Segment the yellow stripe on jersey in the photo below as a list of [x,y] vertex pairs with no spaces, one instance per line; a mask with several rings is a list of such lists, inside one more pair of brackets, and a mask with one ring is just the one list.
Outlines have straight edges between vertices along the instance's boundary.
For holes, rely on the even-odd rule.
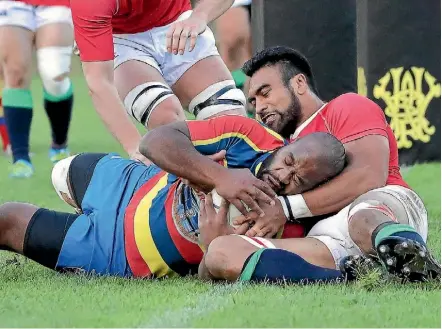
[[269,150],[262,150],[245,135],[240,133],[234,132],[230,132],[232,133],[225,133],[219,136],[210,139],[198,140],[193,141],[194,146],[208,145],[216,143],[222,140],[222,139],[226,139],[234,137],[240,138],[248,144],[253,150],[257,152],[267,151]]
[[168,175],[164,175],[158,182],[146,195],[142,200],[138,206],[134,218],[134,234],[137,247],[142,257],[148,266],[152,274],[159,278],[168,275],[174,274],[174,273],[163,259],[158,250],[153,239],[149,221],[150,221],[150,214],[149,214],[154,198],[158,195],[159,191],[167,185],[168,179]]
[[272,130],[264,126],[263,126],[267,132],[277,139],[281,141],[284,141],[283,137],[279,135],[279,134]]

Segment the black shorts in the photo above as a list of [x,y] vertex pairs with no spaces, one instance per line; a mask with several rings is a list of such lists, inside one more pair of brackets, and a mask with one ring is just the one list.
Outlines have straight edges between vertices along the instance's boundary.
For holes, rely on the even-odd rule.
[[[56,268],[57,261],[67,232],[72,224],[79,215],[77,214],[61,212],[40,208],[32,217],[29,223],[25,234],[23,252],[25,256],[43,265],[52,269]],[[94,170],[99,160],[108,154],[88,153],[84,153],[75,157],[71,163],[68,174],[69,183],[74,200],[80,207],[93,174]]]

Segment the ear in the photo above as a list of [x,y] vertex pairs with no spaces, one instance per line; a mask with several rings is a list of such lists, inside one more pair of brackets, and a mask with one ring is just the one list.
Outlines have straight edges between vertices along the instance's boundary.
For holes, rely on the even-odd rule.
[[306,76],[303,74],[302,73],[295,75],[291,80],[291,85],[293,89],[298,95],[302,95],[306,93],[308,90],[309,89]]

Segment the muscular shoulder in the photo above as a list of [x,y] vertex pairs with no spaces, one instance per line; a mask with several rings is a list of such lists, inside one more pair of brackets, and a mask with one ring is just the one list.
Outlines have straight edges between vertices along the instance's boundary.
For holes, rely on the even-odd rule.
[[327,123],[331,132],[344,143],[366,135],[374,134],[378,134],[386,136],[386,132],[387,124],[385,116],[381,108],[375,103],[366,97],[353,93],[346,93],[330,101],[321,113],[324,119]]

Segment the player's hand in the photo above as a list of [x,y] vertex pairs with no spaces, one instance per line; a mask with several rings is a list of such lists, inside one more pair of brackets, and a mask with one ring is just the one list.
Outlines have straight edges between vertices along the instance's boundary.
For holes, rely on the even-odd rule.
[[251,237],[264,237],[271,238],[278,232],[287,221],[283,208],[279,199],[276,199],[276,204],[273,206],[269,206],[268,204],[260,202],[259,205],[265,213],[265,217],[259,217],[256,212],[251,212],[248,217],[242,216],[237,217],[233,222],[233,225],[238,226],[235,230],[236,234],[244,235]]
[[[219,162],[225,159],[226,153],[225,149],[220,151],[214,154],[208,156],[208,158],[209,158],[216,162]],[[182,179],[183,183],[189,186],[197,192],[197,193],[203,190],[204,189],[197,185],[192,183],[188,180],[186,179]]]
[[255,211],[260,216],[264,216],[264,212],[257,201],[261,201],[270,205],[275,205],[276,195],[272,188],[268,184],[254,176],[249,169],[228,169],[221,175],[216,178],[215,185],[215,189],[218,194],[232,204],[244,215],[248,217],[249,210]]
[[149,165],[153,163],[147,158],[140,153],[138,149],[129,153],[129,157],[133,160],[141,162],[145,164],[145,165]]
[[186,49],[185,49],[187,41],[189,40],[189,45],[188,50],[189,52],[193,50],[195,46],[198,35],[204,32],[207,27],[207,21],[203,18],[193,13],[189,18],[181,21],[178,21],[172,24],[166,34],[166,43],[167,51],[176,55],[178,54],[183,55]]
[[200,234],[199,237],[200,243],[206,251],[211,242],[217,237],[227,235],[235,233],[233,229],[228,223],[227,216],[229,208],[229,203],[225,200],[223,200],[217,213],[213,205],[213,200],[210,192],[205,197],[200,204],[200,211],[198,219],[199,230]]

